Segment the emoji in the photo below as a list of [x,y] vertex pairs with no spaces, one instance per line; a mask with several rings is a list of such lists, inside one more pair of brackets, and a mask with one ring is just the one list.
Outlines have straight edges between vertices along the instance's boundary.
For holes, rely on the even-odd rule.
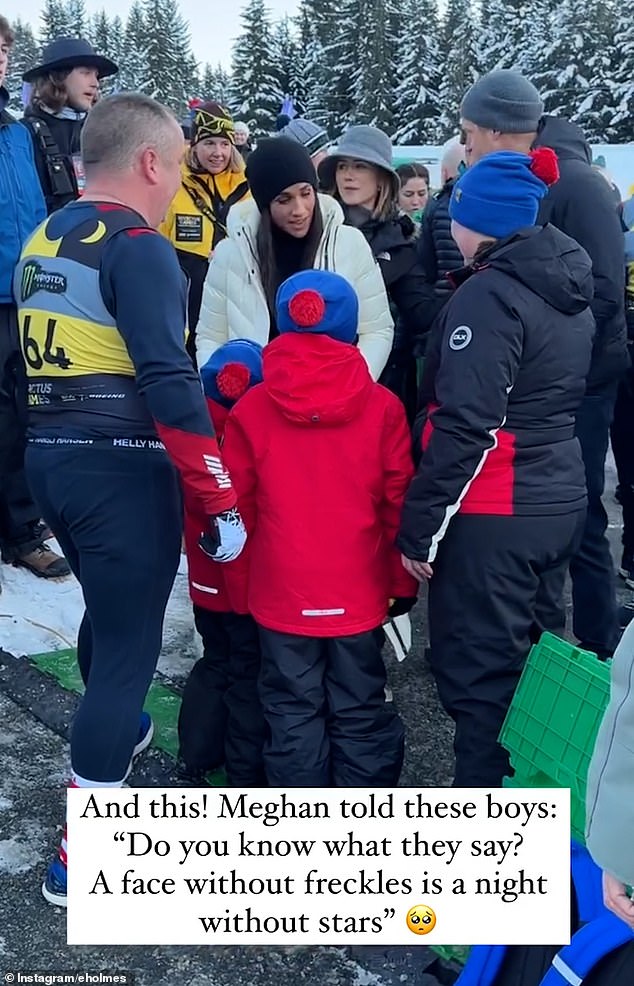
[[434,911],[428,905],[420,904],[411,908],[407,913],[406,922],[409,930],[418,935],[425,935],[431,932],[434,928],[436,924],[436,916]]

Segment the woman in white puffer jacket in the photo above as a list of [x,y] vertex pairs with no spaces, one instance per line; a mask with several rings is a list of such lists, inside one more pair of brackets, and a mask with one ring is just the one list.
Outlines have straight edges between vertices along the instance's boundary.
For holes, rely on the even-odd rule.
[[308,152],[295,141],[279,137],[260,142],[248,158],[247,175],[253,198],[233,207],[228,215],[227,236],[216,248],[205,283],[196,340],[198,365],[203,366],[214,351],[230,339],[245,338],[264,345],[277,335],[275,320],[275,295],[280,284],[297,271],[313,268],[333,271],[345,277],[356,290],[359,300],[358,346],[376,381],[387,363],[393,340],[393,322],[382,275],[364,235],[353,227],[343,226],[343,211],[333,199],[317,194],[317,177]]

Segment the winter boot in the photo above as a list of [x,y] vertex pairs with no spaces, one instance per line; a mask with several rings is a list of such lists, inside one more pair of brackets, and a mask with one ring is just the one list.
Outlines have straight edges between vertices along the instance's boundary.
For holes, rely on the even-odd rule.
[[53,539],[54,535],[52,531],[45,521],[42,520],[36,524],[34,530],[34,537],[39,540],[46,541]]
[[25,549],[16,548],[12,561],[14,567],[24,567],[37,576],[48,579],[64,578],[72,573],[65,558],[52,551],[44,542],[40,541],[34,548],[29,546]]

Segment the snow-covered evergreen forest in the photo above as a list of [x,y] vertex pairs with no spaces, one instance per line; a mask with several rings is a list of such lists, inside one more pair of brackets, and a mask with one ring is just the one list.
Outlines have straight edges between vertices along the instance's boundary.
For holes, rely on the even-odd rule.
[[[446,0],[439,5],[437,0],[301,0],[297,16],[274,22],[264,0],[248,0],[242,11],[242,28],[233,50],[229,72],[222,66],[197,64],[192,52],[190,30],[175,0],[134,0],[125,23],[118,17],[110,18],[105,10],[89,18],[83,0],[44,0],[38,26],[15,21],[16,40],[8,82],[16,109],[20,107],[21,73],[37,60],[41,46],[59,35],[86,35],[99,50],[121,66],[119,76],[103,81],[104,94],[116,89],[140,89],[168,104],[180,117],[187,113],[187,100],[193,97],[214,98],[228,105],[237,117],[250,123],[256,133],[271,131],[285,95],[291,95],[297,107],[336,137],[350,123],[373,123],[388,132],[398,144],[438,144],[456,132],[460,99],[473,78],[495,68],[518,68],[535,82],[545,99],[547,112],[563,115],[581,124],[591,142],[634,142],[634,16],[627,0]],[[215,16],[209,6],[204,16]]]

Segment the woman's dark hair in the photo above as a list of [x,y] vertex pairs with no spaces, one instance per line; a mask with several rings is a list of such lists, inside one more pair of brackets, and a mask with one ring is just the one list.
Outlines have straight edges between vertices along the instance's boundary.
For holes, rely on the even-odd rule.
[[[262,282],[270,313],[275,313],[276,294],[281,282],[280,273],[276,265],[274,230],[275,225],[272,219],[269,207],[265,207],[261,212],[260,222],[256,238],[256,245]],[[312,221],[307,235],[298,244],[298,271],[312,269],[323,233],[323,219],[317,194],[315,194],[315,206]]]
[[60,112],[67,104],[68,100],[65,82],[71,70],[66,69],[51,72],[34,80],[30,101],[35,107],[42,105],[55,113]]
[[402,187],[408,181],[415,178],[423,178],[429,189],[430,183],[430,175],[428,169],[423,165],[416,162],[410,162],[398,166],[395,170],[399,177]]

